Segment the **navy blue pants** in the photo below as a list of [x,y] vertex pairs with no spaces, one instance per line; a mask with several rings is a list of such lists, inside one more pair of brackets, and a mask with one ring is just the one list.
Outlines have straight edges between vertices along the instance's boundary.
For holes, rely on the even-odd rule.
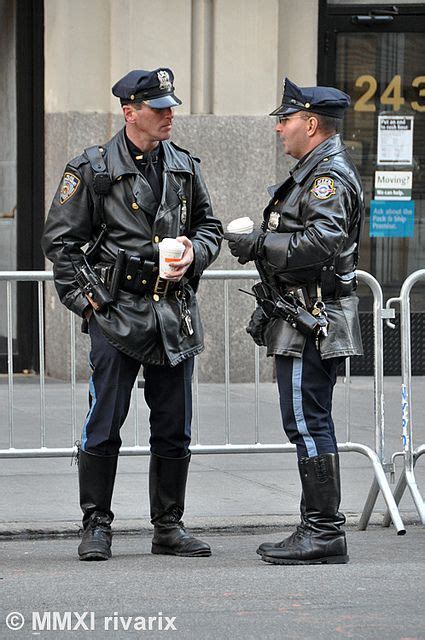
[[[82,450],[98,455],[116,455],[121,447],[120,429],[126,418],[130,403],[132,389],[141,364],[138,360],[132,358],[110,345],[96,321],[93,315],[89,323],[89,330],[91,341],[90,364],[92,373],[89,384],[89,401],[90,407],[83,427],[81,443]],[[150,447],[152,452],[158,455],[175,458],[185,457],[189,451],[191,435],[192,403],[191,383],[193,370],[193,357],[174,367],[168,366],[144,365],[143,370],[145,381],[144,393],[146,402],[150,410]]]
[[308,457],[337,452],[337,445],[332,414],[332,401],[333,391],[337,376],[337,368],[344,358],[321,359],[312,339],[308,338],[301,358],[276,355],[276,370],[280,399],[280,404],[283,426],[286,434],[290,442],[296,445],[298,458]]

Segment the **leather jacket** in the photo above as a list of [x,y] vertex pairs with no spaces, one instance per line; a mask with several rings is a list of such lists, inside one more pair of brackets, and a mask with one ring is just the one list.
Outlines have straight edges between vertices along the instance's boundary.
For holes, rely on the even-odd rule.
[[[283,183],[271,188],[272,197],[264,213],[263,229],[268,231],[257,264],[264,280],[280,291],[302,289],[310,299],[317,299],[319,283],[329,320],[328,336],[320,339],[320,351],[322,359],[362,354],[362,347],[358,311],[358,299],[354,292],[356,284],[355,273],[358,257],[358,247],[364,215],[364,200],[360,177],[339,135],[334,135],[322,142],[297,164]],[[272,319],[265,329],[265,339],[268,355],[277,354],[295,356],[301,356],[305,342],[303,335],[282,319]]]
[[[146,364],[176,364],[203,351],[203,333],[195,293],[201,274],[218,256],[223,230],[220,221],[213,216],[209,195],[199,168],[199,161],[186,151],[167,141],[161,143],[163,152],[163,182],[162,200],[159,206],[148,183],[136,167],[129,152],[122,129],[100,149],[112,184],[110,191],[104,198],[104,219],[107,229],[95,253],[94,264],[113,265],[119,248],[124,249],[128,258],[134,254],[158,262],[158,244],[162,238],[185,235],[193,242],[194,260],[182,281],[179,292],[171,292],[155,301],[150,292],[142,295],[120,289],[117,300],[101,312],[95,312],[96,319],[110,343],[128,355]],[[75,272],[82,264],[84,256],[82,248],[85,244],[93,245],[100,233],[101,219],[97,206],[98,198],[93,189],[93,172],[87,156],[83,153],[69,162],[65,169],[64,177],[55,195],[46,221],[42,244],[46,256],[53,262],[55,285],[61,300],[70,310],[81,316],[89,306],[87,300],[75,283]],[[189,337],[182,329],[182,304],[187,306],[191,314],[194,333]]]

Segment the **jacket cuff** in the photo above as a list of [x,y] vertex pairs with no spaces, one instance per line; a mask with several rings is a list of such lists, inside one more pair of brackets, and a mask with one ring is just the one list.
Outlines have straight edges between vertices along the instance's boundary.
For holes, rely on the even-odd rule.
[[72,312],[81,317],[84,317],[84,312],[91,306],[84,294],[81,291],[77,290],[63,300],[63,302]]
[[195,239],[192,241],[194,257],[193,261],[186,273],[186,277],[190,278],[196,276],[200,276],[203,272],[206,266],[205,262],[202,258],[203,249],[202,248],[202,244]]
[[262,254],[268,263],[274,268],[280,270],[286,269],[287,265],[288,250],[292,234],[288,233],[267,233],[262,246]]

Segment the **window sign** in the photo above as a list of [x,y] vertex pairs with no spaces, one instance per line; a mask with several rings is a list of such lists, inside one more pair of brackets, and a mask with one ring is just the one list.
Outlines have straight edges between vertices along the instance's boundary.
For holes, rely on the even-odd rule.
[[413,156],[413,116],[381,115],[378,118],[377,164],[394,165],[411,165]]
[[375,200],[411,200],[412,184],[412,171],[375,171],[375,188],[374,190]]
[[370,237],[413,237],[414,233],[414,201],[405,202],[391,201],[383,201],[371,200],[370,205]]

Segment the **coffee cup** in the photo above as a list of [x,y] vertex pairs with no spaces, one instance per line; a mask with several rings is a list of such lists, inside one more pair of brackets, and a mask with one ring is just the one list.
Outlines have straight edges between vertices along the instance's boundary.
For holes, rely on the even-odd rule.
[[185,245],[179,241],[173,238],[164,238],[159,244],[159,273],[160,277],[165,278],[172,268],[171,263],[179,261],[182,257],[185,249]]
[[227,232],[231,233],[240,234],[244,234],[251,233],[254,228],[254,223],[249,217],[245,216],[246,217],[242,217],[232,220],[227,226]]

